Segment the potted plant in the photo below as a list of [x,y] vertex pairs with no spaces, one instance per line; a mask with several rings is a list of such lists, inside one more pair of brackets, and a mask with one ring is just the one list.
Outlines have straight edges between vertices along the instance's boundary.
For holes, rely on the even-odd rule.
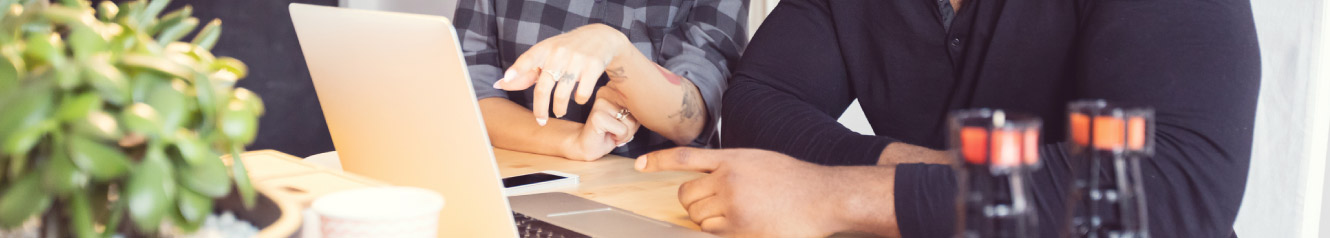
[[162,14],[169,0],[142,0],[116,4],[105,0],[95,5],[86,0],[0,0],[0,229],[13,229],[39,216],[44,236],[108,236],[112,234],[155,234],[166,223],[187,231],[196,229],[214,209],[214,202],[236,190],[247,207],[255,202],[255,194],[240,159],[228,168],[218,155],[229,152],[234,158],[255,136],[258,116],[263,112],[263,103],[253,92],[233,86],[248,73],[244,63],[231,57],[216,57],[210,52],[221,32],[220,20],[209,21],[188,41],[181,41],[200,25],[188,6]]

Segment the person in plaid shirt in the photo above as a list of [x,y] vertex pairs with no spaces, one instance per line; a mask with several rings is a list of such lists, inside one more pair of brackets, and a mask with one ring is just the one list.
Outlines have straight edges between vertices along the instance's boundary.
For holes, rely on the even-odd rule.
[[499,148],[591,161],[610,153],[631,157],[655,150],[678,146],[711,147],[716,141],[716,120],[720,114],[721,97],[732,69],[746,43],[747,0],[549,0],[523,1],[494,0],[460,0],[454,17],[468,69],[492,143]]

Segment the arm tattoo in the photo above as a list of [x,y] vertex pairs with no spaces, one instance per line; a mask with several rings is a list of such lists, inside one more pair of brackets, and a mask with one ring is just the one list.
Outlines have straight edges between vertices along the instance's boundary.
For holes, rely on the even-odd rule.
[[681,80],[683,95],[680,111],[667,117],[672,118],[678,118],[681,123],[689,121],[704,115],[705,113],[701,101],[694,98],[700,98],[700,94],[695,86],[690,82],[685,80]]
[[682,79],[683,78],[669,71],[662,67],[658,66],[657,67],[657,68],[667,81],[675,85],[681,85]]
[[619,67],[608,69],[606,69],[606,75],[611,79],[620,79],[620,80],[628,78],[626,74],[625,69],[621,66]]

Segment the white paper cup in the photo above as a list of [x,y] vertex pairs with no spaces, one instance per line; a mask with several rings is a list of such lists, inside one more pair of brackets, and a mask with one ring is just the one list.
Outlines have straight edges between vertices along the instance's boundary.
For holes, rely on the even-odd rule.
[[444,198],[437,193],[426,189],[410,187],[376,187],[341,191],[321,196],[313,202],[311,209],[320,216],[320,229],[324,237],[436,237],[438,216],[444,204]]

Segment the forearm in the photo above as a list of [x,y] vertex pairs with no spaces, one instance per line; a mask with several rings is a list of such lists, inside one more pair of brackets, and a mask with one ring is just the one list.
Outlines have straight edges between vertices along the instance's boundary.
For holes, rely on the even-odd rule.
[[896,142],[888,145],[882,152],[878,160],[878,165],[885,165],[892,166],[900,164],[909,163],[942,164],[945,165],[952,164],[954,160],[948,151],[940,151],[901,142]]
[[701,132],[709,116],[702,97],[697,88],[692,82],[665,69],[648,59],[629,44],[606,68],[606,73],[611,79],[610,84],[628,98],[623,104],[642,125],[680,145],[686,145],[692,142]]
[[886,237],[901,237],[896,217],[894,188],[896,166],[849,166],[847,167],[828,167],[834,171],[831,176],[838,186],[832,192],[836,198],[828,201],[839,201],[834,208],[826,210],[830,212],[836,212],[842,231],[864,232]]
[[487,98],[479,100],[480,108],[491,143],[496,147],[510,150],[555,156],[567,156],[565,150],[570,140],[578,134],[583,124],[565,120],[555,119],[548,121],[547,125],[543,126],[538,125],[531,111],[509,100],[502,98]]

